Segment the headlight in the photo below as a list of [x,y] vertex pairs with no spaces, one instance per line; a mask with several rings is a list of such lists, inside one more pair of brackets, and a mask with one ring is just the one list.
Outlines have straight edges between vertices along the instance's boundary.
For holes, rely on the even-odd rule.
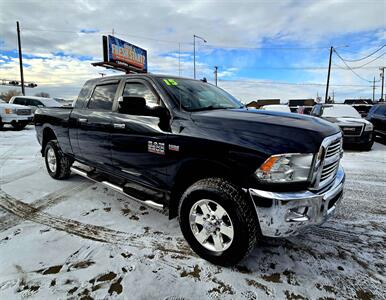
[[256,177],[261,181],[269,183],[277,183],[300,182],[306,182],[310,174],[313,158],[313,154],[295,154],[286,154],[274,155],[268,158],[260,167],[255,173]]
[[366,125],[364,131],[373,131],[373,124],[369,122],[370,123],[366,123]]
[[10,108],[5,108],[4,110],[5,114],[15,114],[15,113],[14,109]]

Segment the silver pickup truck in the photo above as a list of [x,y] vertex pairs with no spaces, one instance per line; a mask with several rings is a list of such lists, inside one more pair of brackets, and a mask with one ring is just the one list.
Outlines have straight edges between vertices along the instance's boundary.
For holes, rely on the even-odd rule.
[[10,104],[0,100],[0,129],[3,128],[4,124],[10,124],[17,130],[22,130],[27,124],[31,122],[33,118],[32,111],[29,107],[24,106],[15,104]]

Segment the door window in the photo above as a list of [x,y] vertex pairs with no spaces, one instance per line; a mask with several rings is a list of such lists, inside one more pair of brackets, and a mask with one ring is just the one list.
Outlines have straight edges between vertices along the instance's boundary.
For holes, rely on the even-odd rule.
[[111,111],[115,95],[118,86],[118,82],[113,84],[108,84],[100,85],[96,86],[92,95],[89,102],[88,107],[89,109],[102,110],[106,110]]
[[30,103],[29,105],[38,107],[39,106],[44,106],[40,101],[33,99],[27,99],[31,102]]
[[15,98],[13,102],[13,104],[26,105],[26,99],[24,98]]
[[124,89],[123,96],[136,97],[141,97],[145,99],[146,101],[146,105],[150,108],[157,107],[155,106],[160,106],[160,100],[154,94],[145,84],[137,82],[133,82],[131,83],[126,83]]

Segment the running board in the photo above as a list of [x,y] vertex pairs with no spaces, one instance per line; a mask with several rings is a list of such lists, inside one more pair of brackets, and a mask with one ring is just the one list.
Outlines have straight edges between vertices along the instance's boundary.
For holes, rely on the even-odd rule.
[[145,204],[153,208],[158,210],[162,210],[164,207],[163,205],[155,202],[151,200],[142,200],[135,197],[129,194],[125,193],[121,187],[110,182],[106,181],[99,181],[91,177],[83,170],[79,168],[73,166],[69,169],[76,174],[91,180],[97,183],[103,184],[104,185],[122,194],[131,198],[132,198],[138,202]]

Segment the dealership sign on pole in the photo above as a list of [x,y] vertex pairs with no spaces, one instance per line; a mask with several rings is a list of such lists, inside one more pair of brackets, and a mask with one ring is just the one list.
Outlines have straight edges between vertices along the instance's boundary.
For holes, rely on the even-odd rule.
[[104,62],[92,63],[92,65],[97,66],[101,66],[126,72],[127,73],[135,72],[138,73],[147,73],[147,51],[139,47],[110,35],[106,36],[103,36],[103,56]]

